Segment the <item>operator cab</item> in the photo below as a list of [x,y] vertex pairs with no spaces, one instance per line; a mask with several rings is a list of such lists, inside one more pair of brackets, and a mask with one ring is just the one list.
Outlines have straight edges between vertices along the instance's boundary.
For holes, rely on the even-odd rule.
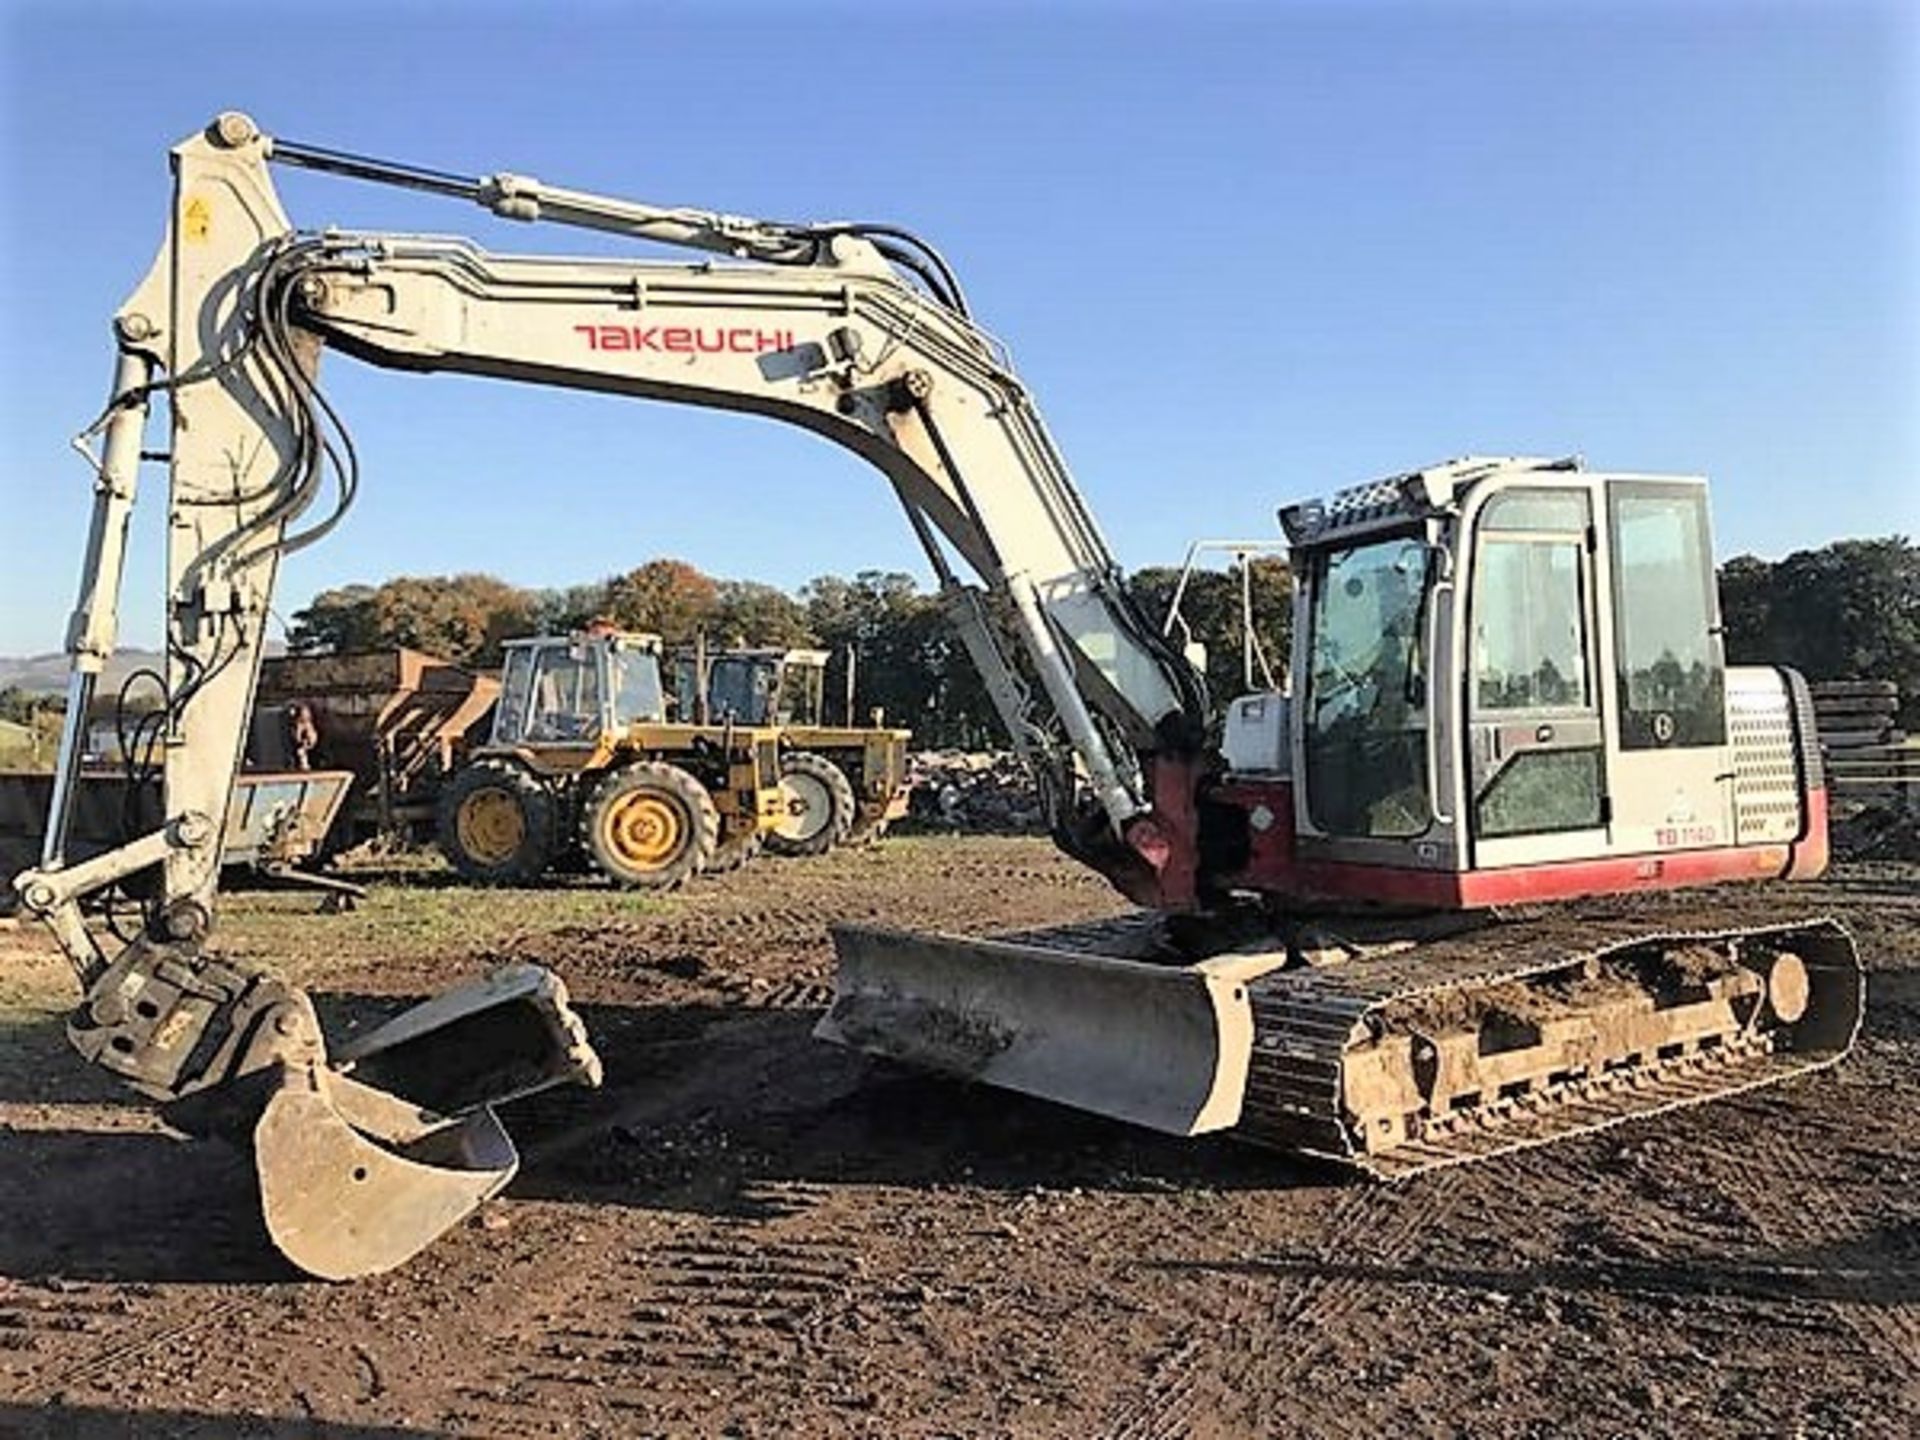
[[1577,460],[1496,459],[1457,461],[1282,510],[1296,579],[1291,694],[1245,696],[1230,708],[1222,747],[1230,768],[1221,797],[1238,808],[1287,806],[1290,831],[1252,821],[1248,882],[1299,893],[1378,896],[1440,906],[1486,905],[1602,890],[1787,873],[1823,861],[1823,793],[1808,795],[1812,737],[1787,671],[1725,667],[1703,479],[1587,472]]
[[596,745],[603,735],[626,730],[631,724],[664,722],[665,708],[661,679],[659,637],[649,634],[598,631],[568,636],[548,635],[508,641],[504,647],[501,695],[494,715],[493,745]]
[[[817,726],[824,723],[824,682],[828,653],[820,650],[763,648],[726,650],[707,657],[707,707],[711,722],[730,720],[744,725]],[[697,655],[681,651],[674,659],[675,695],[682,699],[683,719],[691,717],[691,699],[699,694]]]

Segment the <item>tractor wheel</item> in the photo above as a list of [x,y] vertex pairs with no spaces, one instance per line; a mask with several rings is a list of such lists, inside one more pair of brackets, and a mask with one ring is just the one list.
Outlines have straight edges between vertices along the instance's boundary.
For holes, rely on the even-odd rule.
[[812,856],[822,854],[844,841],[855,817],[856,803],[852,787],[843,771],[829,759],[816,753],[795,751],[783,757],[781,783],[784,816],[766,838],[767,849],[784,856]]
[[694,776],[676,766],[659,762],[638,762],[610,772],[596,784],[581,811],[581,838],[597,869],[621,886],[650,889],[671,889],[709,866],[714,856],[720,821],[706,788]]
[[457,871],[466,878],[488,884],[523,884],[536,880],[547,871],[554,852],[556,805],[552,792],[535,775],[509,762],[484,758],[456,772],[441,789],[436,814],[438,847]]
[[721,833],[712,859],[706,868],[709,874],[729,873],[746,865],[760,853],[763,845],[763,835],[754,819],[730,819],[723,819]]

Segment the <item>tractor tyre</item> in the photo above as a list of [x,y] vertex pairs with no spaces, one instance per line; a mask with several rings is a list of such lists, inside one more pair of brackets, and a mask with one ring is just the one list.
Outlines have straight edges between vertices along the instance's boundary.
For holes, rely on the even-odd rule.
[[707,874],[728,873],[741,868],[752,861],[763,849],[763,834],[755,820],[723,819],[720,836],[712,859],[707,867]]
[[856,798],[845,773],[828,758],[812,752],[794,751],[782,758],[781,786],[785,815],[766,837],[766,848],[783,856],[817,856],[845,841],[856,814]]
[[508,761],[484,758],[457,771],[442,787],[436,806],[436,836],[439,849],[462,877],[485,884],[525,884],[538,880],[549,869],[555,848],[557,806],[554,794],[536,775]]
[[718,814],[703,783],[683,769],[663,762],[637,762],[612,771],[595,784],[580,812],[581,839],[596,868],[621,887],[670,890],[707,868],[714,858],[720,827]]

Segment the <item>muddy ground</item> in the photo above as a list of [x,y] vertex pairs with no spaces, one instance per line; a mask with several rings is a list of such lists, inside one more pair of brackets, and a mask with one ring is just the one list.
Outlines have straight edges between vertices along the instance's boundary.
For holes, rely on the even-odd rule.
[[[462,890],[426,874],[386,884],[355,914],[322,918],[302,896],[236,895],[223,918],[227,945],[286,966],[344,1024],[511,956],[557,966],[582,1002],[608,1069],[604,1092],[537,1098],[509,1117],[527,1161],[508,1193],[396,1275],[342,1287],[294,1279],[263,1242],[243,1158],[179,1138],[65,1051],[57,1025],[68,982],[49,945],[28,930],[0,931],[0,1433],[275,1435],[1407,1435],[1911,1435],[1920,1422],[1920,867],[1853,866],[1812,887],[1754,889],[1739,903],[1756,921],[1827,909],[1853,927],[1872,966],[1868,1020],[1853,1060],[1787,1086],[1387,1188],[1225,1142],[1174,1142],[1016,1097],[878,1068],[809,1040],[830,974],[830,918],[984,932],[1112,913],[1111,896],[1040,840],[912,839],[812,862],[766,862],[659,903],[584,888],[546,895]],[[1685,918],[1689,901],[1648,898],[1637,907],[1664,923]]]

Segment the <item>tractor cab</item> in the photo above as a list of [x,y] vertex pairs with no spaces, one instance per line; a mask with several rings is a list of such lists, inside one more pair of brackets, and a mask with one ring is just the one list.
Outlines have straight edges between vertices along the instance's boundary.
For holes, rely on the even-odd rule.
[[[706,657],[707,681],[704,693],[710,722],[729,720],[750,725],[817,726],[824,724],[824,686],[828,652],[813,649],[733,648]],[[700,659],[696,653],[683,651],[674,657],[675,695],[680,698],[683,719],[690,719],[702,695],[697,673]]]
[[569,636],[540,636],[506,642],[500,699],[495,712],[492,743],[497,746],[556,745],[596,745],[604,735],[620,733],[637,724],[659,724],[667,718],[661,671],[661,644],[658,635],[612,631],[593,631]]
[[906,811],[908,730],[886,727],[877,708],[864,726],[853,721],[853,653],[844,655],[846,686],[843,723],[829,723],[825,690],[828,650],[740,646],[710,652],[703,647],[681,649],[673,655],[674,694],[679,719],[712,725],[735,724],[771,727],[780,735],[785,816],[766,841],[769,848],[786,855],[816,855],[843,843],[861,843],[875,838]]

